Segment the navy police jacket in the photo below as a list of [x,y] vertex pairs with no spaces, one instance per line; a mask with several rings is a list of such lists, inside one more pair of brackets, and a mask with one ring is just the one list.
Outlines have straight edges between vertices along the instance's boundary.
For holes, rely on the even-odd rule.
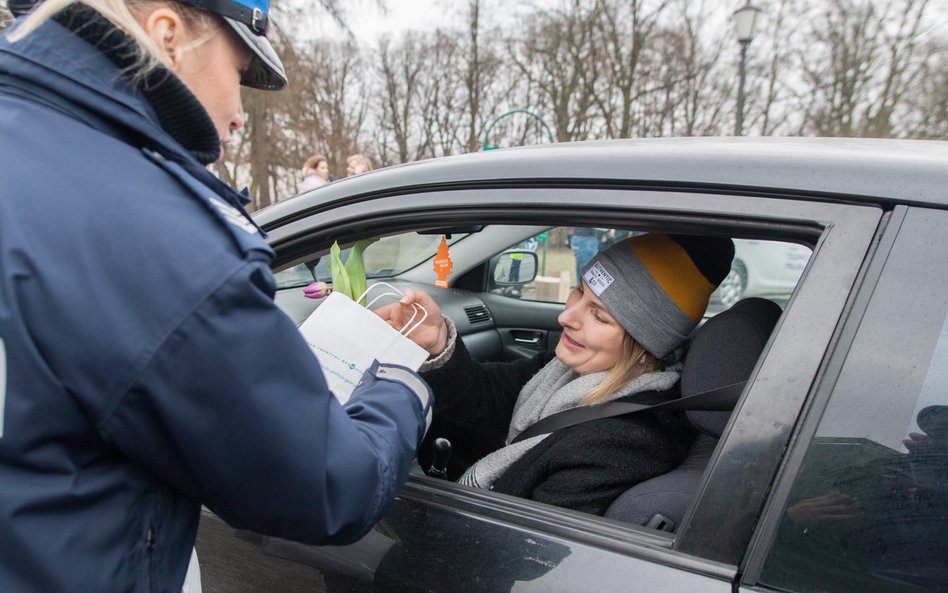
[[396,367],[373,366],[344,408],[329,392],[316,360],[292,321],[274,305],[269,246],[241,209],[239,195],[216,179],[160,126],[152,106],[102,53],[54,21],[15,44],[0,37],[0,592],[180,592],[203,504],[234,526],[313,544],[349,542],[371,529],[406,478],[429,415],[429,390],[415,373]]

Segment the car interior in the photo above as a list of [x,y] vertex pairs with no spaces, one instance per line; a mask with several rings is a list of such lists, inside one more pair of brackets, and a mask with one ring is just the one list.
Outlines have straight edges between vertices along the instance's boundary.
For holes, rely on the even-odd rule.
[[[508,361],[555,349],[561,333],[557,317],[576,279],[576,261],[569,248],[570,238],[577,227],[529,224],[482,224],[465,226],[435,227],[386,233],[364,251],[364,261],[368,284],[384,282],[401,292],[409,288],[428,292],[457,327],[458,334],[477,361]],[[732,238],[741,241],[744,254],[760,247],[760,257],[744,256],[738,276],[730,277],[727,295],[715,294],[702,323],[676,355],[683,363],[681,387],[683,397],[737,385],[736,395],[753,372],[783,311],[792,297],[793,286],[803,274],[813,244],[812,237],[769,237],[754,234]],[[686,417],[699,433],[686,460],[674,471],[630,487],[607,511],[606,518],[668,532],[676,530],[700,486],[703,472],[727,426],[730,411],[687,410]],[[322,301],[304,296],[303,288],[315,281],[331,283],[328,261],[329,246],[323,241],[279,255],[274,271],[277,285],[276,303],[300,325]],[[457,479],[469,465],[492,450],[475,450],[465,444],[474,440],[470,429],[452,424],[437,416],[419,451],[414,480]],[[650,226],[640,228],[596,229],[602,247],[632,234],[662,229]],[[449,288],[436,288],[435,258],[450,257]],[[506,435],[480,435],[480,439],[501,447]],[[341,243],[343,260],[355,240],[367,238],[363,234]],[[723,234],[720,228],[698,232]],[[781,278],[768,284],[767,278]]]
[[[681,385],[682,398],[747,381],[782,311],[775,302],[757,297],[748,297],[707,321],[692,336],[682,370]],[[630,487],[612,503],[605,516],[611,518],[665,531],[674,531],[698,489],[700,478],[727,423],[731,412],[687,410],[685,414],[690,423],[700,432],[686,458],[677,469]]]

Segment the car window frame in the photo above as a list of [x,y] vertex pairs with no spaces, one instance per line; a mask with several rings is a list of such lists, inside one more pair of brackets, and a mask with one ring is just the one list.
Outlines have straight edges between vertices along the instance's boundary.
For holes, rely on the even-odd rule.
[[[474,505],[484,516],[523,526],[535,525],[536,516],[543,516],[543,531],[624,549],[632,543],[632,552],[648,555],[664,547],[687,566],[696,556],[705,569],[723,577],[721,566],[736,567],[742,560],[786,443],[823,360],[882,215],[881,207],[769,191],[666,190],[591,184],[568,188],[497,187],[486,188],[389,190],[377,196],[368,195],[267,230],[278,253],[276,264],[291,260],[299,243],[327,243],[344,233],[367,236],[384,227],[388,232],[420,225],[462,223],[473,218],[490,222],[537,223],[537,210],[528,197],[532,191],[543,191],[550,224],[565,224],[561,214],[568,211],[570,224],[598,226],[606,218],[617,228],[633,222],[637,228],[686,229],[695,222],[708,231],[727,231],[751,238],[780,239],[818,238],[807,266],[772,339],[757,366],[705,475],[701,488],[678,533],[669,536],[621,523],[606,543],[594,531],[610,521],[526,501],[506,500],[504,495],[475,493],[446,484],[439,489],[452,492],[451,504]],[[413,477],[401,496],[419,497],[433,504],[445,504],[445,499],[428,487],[429,478]],[[741,468],[739,448],[751,441],[766,442],[765,450],[775,452],[768,460],[755,455],[754,463]],[[741,505],[733,505],[734,485],[747,483],[751,491]],[[780,406],[767,410],[771,388],[779,382]],[[796,338],[808,334],[811,347],[806,353],[796,353]],[[796,376],[789,382],[783,359],[792,353]],[[585,192],[581,205],[577,203],[576,192]],[[729,536],[721,542],[722,525]]]
[[[809,263],[749,380],[706,470],[706,478],[695,500],[683,519],[680,550],[723,562],[739,564],[744,556],[798,418],[819,375],[823,360],[836,338],[837,329],[844,320],[851,293],[857,285],[883,215],[882,208],[841,206],[829,208],[814,206],[813,215],[824,216],[824,232],[814,249]],[[734,483],[758,494],[753,499],[739,498],[735,505]],[[727,539],[723,541],[717,532],[722,524],[728,526]],[[809,349],[801,348],[799,343],[807,341]]]

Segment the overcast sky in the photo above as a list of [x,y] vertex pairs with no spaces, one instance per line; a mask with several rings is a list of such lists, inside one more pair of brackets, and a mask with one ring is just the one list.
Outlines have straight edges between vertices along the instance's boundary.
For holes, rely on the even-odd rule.
[[356,11],[350,11],[349,16],[353,30],[359,38],[373,38],[385,32],[399,32],[411,29],[433,29],[448,22],[454,18],[460,7],[449,7],[447,2],[436,0],[389,0],[388,5],[388,13],[385,14],[373,4]]
[[[386,0],[387,12],[382,11],[375,0],[361,0],[344,6],[350,27],[360,41],[372,41],[384,33],[398,34],[413,29],[432,30],[440,26],[459,24],[466,10],[466,0]],[[562,6],[565,0],[519,0],[515,3],[508,0],[482,0],[482,19],[489,23],[512,18],[517,14],[529,11],[539,6],[547,7]],[[941,5],[937,1],[929,14],[929,26],[935,27],[934,36],[948,36],[948,2]],[[342,30],[326,16],[318,26],[320,35],[342,36]],[[739,7],[744,0],[723,0]],[[763,1],[756,4],[766,5]]]
[[[438,27],[459,24],[466,12],[467,2],[460,0],[387,0],[388,12],[383,12],[373,0],[364,0],[345,6],[346,17],[357,38],[363,41],[372,40],[385,33],[397,34],[414,29],[431,31]],[[531,0],[512,3],[508,0],[482,0],[482,19],[488,22],[511,17],[537,6],[556,6],[564,0]],[[341,29],[327,19],[320,26],[324,35],[342,35]]]

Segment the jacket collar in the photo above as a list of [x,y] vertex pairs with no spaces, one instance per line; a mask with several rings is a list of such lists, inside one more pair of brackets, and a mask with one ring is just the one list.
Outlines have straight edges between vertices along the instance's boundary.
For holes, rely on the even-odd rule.
[[[138,60],[138,46],[125,34],[97,13],[82,5],[74,5],[14,45],[5,40],[0,43],[0,52],[12,53],[27,61],[17,66],[10,66],[9,71],[35,84],[48,88],[128,134],[144,137],[146,143],[169,158],[187,161],[189,156],[204,166],[216,160],[220,152],[220,139],[206,110],[181,81],[167,69],[160,67],[136,84],[132,82],[132,73]],[[9,69],[3,64],[0,71]]]

